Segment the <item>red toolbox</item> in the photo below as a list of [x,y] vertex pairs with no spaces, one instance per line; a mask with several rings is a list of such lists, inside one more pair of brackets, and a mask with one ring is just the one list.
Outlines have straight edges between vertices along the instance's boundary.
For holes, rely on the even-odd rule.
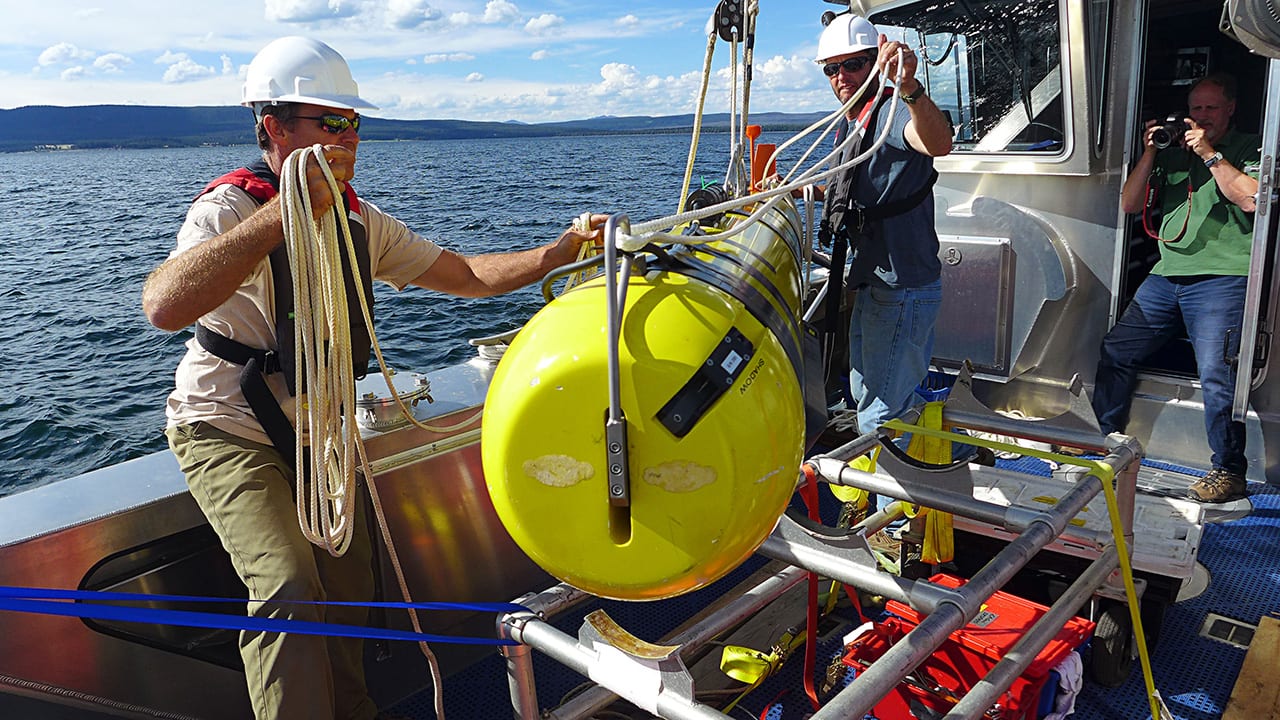
[[[1046,607],[1003,592],[997,592],[986,603],[971,623],[951,634],[947,641],[876,706],[874,712],[879,720],[909,720],[944,714],[1011,649],[1025,631],[1047,612]],[[1036,720],[1051,670],[1092,635],[1094,623],[1081,618],[1072,618],[1036,657],[1028,668],[997,701],[987,717],[1003,720]],[[910,607],[891,600],[885,608],[898,617],[889,616],[847,646],[843,661],[857,671],[863,670],[915,627],[922,617]],[[933,583],[953,588],[959,587],[965,580],[941,573],[931,578]]]

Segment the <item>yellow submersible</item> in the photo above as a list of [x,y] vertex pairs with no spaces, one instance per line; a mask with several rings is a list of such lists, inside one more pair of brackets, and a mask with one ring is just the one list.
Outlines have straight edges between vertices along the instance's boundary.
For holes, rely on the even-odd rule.
[[520,331],[498,365],[487,394],[482,433],[483,468],[493,505],[513,539],[539,566],[566,583],[601,597],[633,600],[666,598],[703,587],[736,567],[762,543],[777,522],[795,488],[805,445],[804,351],[808,346],[799,316],[801,299],[801,221],[794,203],[787,196],[738,233],[727,232],[747,218],[734,212],[690,232],[688,242],[645,248],[616,270],[609,248],[614,230],[629,231],[624,217],[609,220],[604,271],[552,300]]

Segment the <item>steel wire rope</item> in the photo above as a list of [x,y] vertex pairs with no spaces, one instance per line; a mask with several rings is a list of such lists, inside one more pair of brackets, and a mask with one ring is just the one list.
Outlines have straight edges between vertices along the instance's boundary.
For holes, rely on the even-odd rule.
[[[295,342],[298,349],[309,343],[305,356],[314,351],[317,341],[331,339],[326,356],[337,359],[336,366],[346,364],[345,381],[340,380],[342,391],[340,407],[331,412],[343,418],[343,443],[350,441],[357,451],[380,532],[404,600],[413,602],[395,544],[389,530],[366,451],[354,419],[355,397],[350,347],[349,323],[336,321],[330,312],[325,327],[336,326],[323,338],[308,337],[302,328],[313,323],[309,299],[298,282],[300,278],[309,279],[298,267],[303,260],[309,261],[317,257],[310,250],[320,248],[328,261],[316,272],[329,279],[332,290],[324,299],[342,310],[337,318],[347,319],[345,284],[340,272],[330,272],[341,266],[336,251],[339,224],[346,242],[347,257],[353,273],[358,266],[345,212],[328,213],[318,225],[312,212],[306,170],[307,161],[314,156],[334,197],[341,199],[342,193],[323,154],[323,147],[319,144],[294,151],[284,162],[280,187],[283,224],[295,285]],[[300,527],[310,541],[337,555],[345,551],[354,527],[355,496],[354,465],[347,463],[343,465],[342,504],[344,526],[331,532],[313,533],[304,518],[303,475],[298,476],[298,500]],[[372,346],[389,389],[405,416],[414,424],[429,430],[435,429],[416,420],[395,389],[375,335],[367,298],[361,281],[354,283]],[[438,720],[444,720],[443,682],[437,657],[425,641],[419,641],[419,648],[428,662],[433,684],[434,709]],[[315,380],[310,380],[307,394],[299,399],[296,421],[299,428],[313,429],[312,425],[301,425],[302,408],[317,404],[311,392]],[[407,612],[414,632],[423,633],[416,610],[409,608]],[[339,531],[344,536],[338,549],[329,542],[329,537]],[[453,429],[470,423],[481,416],[482,411],[446,429]],[[301,468],[303,435],[300,431],[296,457]],[[327,509],[329,499],[317,497],[311,504]],[[322,535],[322,545],[311,538],[316,533]],[[313,494],[318,486],[314,480],[310,483]],[[302,374],[303,363],[299,361],[297,373]],[[317,471],[314,463],[311,469],[312,479]],[[325,306],[327,310],[337,311],[337,307]],[[331,284],[336,273],[336,288]],[[309,380],[317,376],[309,372]]]
[[[889,118],[879,135],[869,148],[849,160],[821,170],[827,164],[855,142],[860,142],[866,123],[861,120],[852,127],[848,136],[836,148],[790,182],[714,205],[632,225],[629,233],[618,233],[619,248],[624,251],[635,251],[656,240],[682,243],[688,245],[718,240],[744,231],[778,203],[780,196],[802,189],[813,182],[834,176],[863,162],[886,142],[897,110],[897,103],[890,105]],[[766,203],[732,229],[702,238],[666,233],[661,230],[762,201]],[[838,124],[840,116],[855,104],[871,83],[871,75],[863,85],[842,107],[800,133],[800,137],[811,132],[823,123]],[[882,77],[879,84],[882,92],[887,80]]]
[[703,69],[691,135],[691,140],[682,187],[677,208],[677,214],[684,212],[688,194],[688,188],[691,181],[696,159],[696,155],[700,139],[707,93],[709,88],[712,62],[717,41],[717,35],[714,28],[714,13],[708,24],[708,38],[706,50],[704,56]]

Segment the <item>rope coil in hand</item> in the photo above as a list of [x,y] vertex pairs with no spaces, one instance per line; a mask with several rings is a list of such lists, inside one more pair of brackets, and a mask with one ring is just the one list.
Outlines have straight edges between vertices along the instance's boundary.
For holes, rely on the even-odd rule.
[[[292,152],[282,167],[280,188],[283,225],[295,294],[295,345],[298,355],[295,374],[299,395],[294,417],[298,433],[294,467],[299,468],[296,497],[300,528],[307,539],[337,557],[345,553],[352,538],[356,503],[355,472],[357,457],[365,459],[355,420],[355,385],[347,299],[342,271],[341,252],[349,252],[350,268],[358,267],[350,240],[350,229],[341,203],[342,193],[319,144]],[[314,157],[337,204],[318,221],[313,213],[307,176],[307,163]],[[355,284],[369,327],[368,303],[360,283]],[[339,226],[346,246],[339,244]]]

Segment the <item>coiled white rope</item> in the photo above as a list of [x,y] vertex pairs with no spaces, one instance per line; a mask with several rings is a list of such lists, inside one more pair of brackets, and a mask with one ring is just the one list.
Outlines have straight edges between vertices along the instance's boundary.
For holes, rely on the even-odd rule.
[[[319,144],[292,152],[282,167],[280,192],[284,231],[294,285],[295,307],[295,345],[299,353],[295,378],[300,392],[295,417],[299,437],[295,458],[298,468],[303,468],[304,445],[310,448],[312,463],[306,475],[299,473],[296,494],[300,526],[308,540],[337,556],[345,552],[353,536],[357,495],[352,447],[358,455],[382,538],[405,602],[413,601],[387,524],[366,452],[354,418],[355,396],[346,293],[339,254],[345,250],[353,274],[358,266],[346,212],[330,212],[318,223],[313,217],[306,171],[308,160],[314,156],[337,203],[343,195]],[[396,390],[375,335],[363,282],[356,281],[355,286],[372,347],[389,390],[404,414],[413,424],[428,430],[450,431],[474,422],[481,416],[479,412],[447,428],[435,428],[417,421]],[[425,641],[419,643],[433,679],[435,717],[445,719],[441,673],[437,658]],[[407,610],[414,632],[423,632],[416,611]],[[346,248],[339,248],[337,231],[340,225]],[[300,377],[305,367],[307,381],[305,395]]]
[[356,503],[355,476],[358,430],[355,420],[355,395],[348,308],[337,230],[340,222],[344,239],[351,236],[345,212],[329,212],[317,221],[313,215],[306,173],[308,160],[315,156],[338,204],[343,196],[319,145],[294,151],[284,162],[281,175],[281,204],[286,248],[288,253],[295,296],[295,379],[299,394],[295,412],[298,441],[295,450],[295,465],[298,469],[296,499],[300,528],[307,539],[336,557],[344,554],[352,538]]

